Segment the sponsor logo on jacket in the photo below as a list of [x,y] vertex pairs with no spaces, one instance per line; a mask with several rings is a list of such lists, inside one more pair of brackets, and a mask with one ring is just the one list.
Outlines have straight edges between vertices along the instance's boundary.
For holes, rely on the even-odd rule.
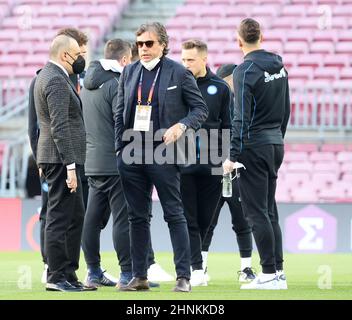
[[264,78],[265,83],[272,81],[276,79],[280,79],[281,78],[286,77],[286,73],[284,69],[285,68],[282,68],[279,73],[272,74],[272,75],[265,71],[264,72],[265,80]]

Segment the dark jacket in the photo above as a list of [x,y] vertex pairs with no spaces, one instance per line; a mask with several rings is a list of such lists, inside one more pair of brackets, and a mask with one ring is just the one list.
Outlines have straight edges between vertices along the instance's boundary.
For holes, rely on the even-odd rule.
[[230,156],[231,161],[236,161],[243,149],[269,144],[283,144],[283,139],[285,135],[290,112],[290,104],[288,80],[288,75],[285,69],[280,56],[263,50],[256,50],[246,55],[242,64],[236,67],[234,71],[234,87],[235,101],[234,116],[232,126],[232,132]]
[[113,108],[116,108],[117,103],[118,81],[121,73],[110,71],[105,71],[99,61],[92,61],[86,73],[84,81],[84,86],[81,91],[81,96],[83,107],[83,113],[87,137],[87,148],[86,155],[85,172],[87,176],[104,175],[118,175],[116,159],[114,148],[114,121],[113,116],[114,112]]
[[[198,130],[207,117],[208,113],[208,109],[202,97],[192,73],[184,68],[181,64],[164,57],[160,74],[160,82],[158,91],[159,107],[159,121],[161,129],[166,129],[179,122],[183,123],[189,128]],[[115,151],[119,151],[125,146],[126,142],[122,141],[123,134],[129,124],[132,108],[136,108],[133,103],[142,67],[141,63],[138,61],[125,68],[120,78],[115,119]]]
[[[221,156],[222,152],[222,130],[230,130],[231,126],[231,109],[233,109],[233,97],[230,89],[226,82],[217,76],[208,68],[205,76],[196,79],[197,84],[206,103],[209,111],[207,119],[202,125],[202,129],[207,130],[207,136],[203,136],[198,130],[197,135],[197,152],[198,162],[202,159],[208,159],[210,165],[209,168],[214,165],[211,160],[218,160],[210,157],[212,153]],[[197,165],[192,165],[182,169],[182,173],[187,174],[191,173],[195,171],[199,172]],[[202,172],[211,174],[211,172],[205,168],[203,168]],[[215,165],[221,165],[221,159],[219,163],[215,163]],[[228,152],[223,156],[228,156]],[[227,141],[227,150],[229,141]]]
[[[37,154],[37,150],[39,135],[40,130],[39,129],[39,125],[36,112],[34,100],[34,88],[36,80],[36,76],[31,81],[29,89],[28,112],[28,133],[30,144],[30,145],[34,159],[36,160]],[[36,72],[37,76],[41,70],[41,69]]]
[[61,163],[65,165],[73,163],[83,165],[85,160],[85,153],[86,144],[81,102],[80,98],[68,76],[59,67],[49,61],[38,75],[34,87],[34,101],[39,123],[40,131],[37,154],[37,163]]

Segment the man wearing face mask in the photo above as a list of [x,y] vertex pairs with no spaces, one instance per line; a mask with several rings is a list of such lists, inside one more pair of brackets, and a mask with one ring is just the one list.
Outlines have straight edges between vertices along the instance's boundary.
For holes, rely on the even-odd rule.
[[[28,119],[28,133],[33,156],[36,161],[37,146],[40,133],[34,101],[34,88],[36,77],[34,77],[30,85],[29,92]],[[41,184],[41,195],[42,199],[40,215],[40,244],[42,257],[44,264],[44,270],[42,275],[41,282],[45,284],[47,277],[47,268],[48,270],[47,260],[44,248],[44,233],[46,221],[46,217],[48,198],[47,184],[39,169],[39,176]],[[86,35],[76,28],[65,28],[58,31],[58,35],[65,35],[76,40],[80,48],[81,57],[85,58],[87,53],[87,45],[88,39]],[[81,179],[84,204],[86,209],[88,191],[88,184],[84,172],[84,166],[81,166],[79,172]],[[78,74],[71,74],[70,79],[76,88],[78,93],[80,88],[79,82],[82,78],[84,71]],[[41,69],[37,71],[37,75],[40,73]],[[82,59],[80,63],[84,63]]]
[[[155,184],[163,210],[166,223],[167,221],[174,254],[174,260],[177,278],[176,285],[173,290],[177,292],[188,292],[192,289],[189,282],[190,276],[190,249],[188,232],[180,192],[180,173],[176,162],[171,163],[157,162],[154,157],[156,148],[163,147],[162,143],[172,146],[183,134],[187,128],[197,130],[207,118],[208,109],[202,97],[192,73],[179,64],[165,57],[168,52],[168,37],[165,27],[159,23],[142,24],[136,32],[136,37],[140,60],[126,67],[120,77],[115,120],[115,150],[117,154],[117,162],[127,203],[131,209],[129,213],[132,266],[133,277],[127,286],[119,288],[125,291],[149,290],[147,273],[148,265],[148,248],[150,244],[150,225],[152,201],[152,189]],[[138,140],[142,143],[140,148],[132,149],[135,161],[129,164],[128,146]],[[165,131],[162,142],[153,135],[160,130]],[[129,133],[134,134],[135,140],[130,142],[123,138]]]
[[84,59],[80,54],[80,49],[77,41],[70,37],[63,35],[55,37],[50,47],[50,59],[38,75],[34,87],[34,102],[40,130],[37,151],[37,163],[48,184],[48,204],[44,238],[45,244],[45,251],[48,262],[48,273],[46,290],[68,292],[81,291],[86,289],[78,279],[76,272],[79,266],[80,245],[84,214],[84,207],[80,177],[76,173],[85,161],[85,132],[81,107],[81,101],[75,88],[69,78],[70,74],[83,72],[84,66]]

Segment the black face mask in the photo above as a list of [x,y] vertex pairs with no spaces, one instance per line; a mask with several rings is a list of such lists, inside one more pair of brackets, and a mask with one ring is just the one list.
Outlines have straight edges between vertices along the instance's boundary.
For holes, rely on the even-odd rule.
[[[72,67],[74,74],[79,74],[83,72],[85,67],[85,60],[80,54],[75,61],[71,64],[72,63],[68,62]],[[67,51],[66,53],[73,59],[73,58]]]

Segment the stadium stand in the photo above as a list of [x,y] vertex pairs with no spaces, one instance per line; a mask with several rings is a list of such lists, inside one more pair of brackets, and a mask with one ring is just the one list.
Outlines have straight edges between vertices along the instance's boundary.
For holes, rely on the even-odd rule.
[[[122,11],[129,2],[125,0],[31,0],[21,0],[17,1],[1,0],[0,7],[5,9],[0,10],[0,18],[0,79],[17,78],[17,77],[30,78],[34,76],[36,70],[44,65],[46,61],[50,42],[57,31],[62,28],[70,26],[77,27],[86,32],[89,36],[89,43],[92,49],[94,50],[119,17]],[[15,72],[10,72],[9,67],[17,68]]]

